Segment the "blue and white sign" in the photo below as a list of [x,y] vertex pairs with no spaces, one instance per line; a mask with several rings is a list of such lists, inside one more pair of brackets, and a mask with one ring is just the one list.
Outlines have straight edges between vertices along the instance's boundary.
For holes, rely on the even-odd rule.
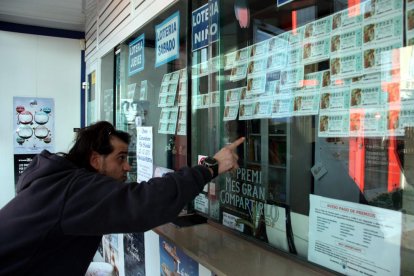
[[155,68],[170,61],[177,59],[179,56],[179,40],[180,18],[178,10],[172,15],[165,20],[160,24],[155,26],[156,36],[156,59]]
[[209,42],[211,43],[217,41],[219,36],[219,5],[218,0],[209,0],[209,2],[197,9],[192,12],[192,50],[195,51],[204,47],[208,46]]
[[277,0],[277,6],[279,7],[293,1],[294,0]]
[[144,56],[145,40],[145,34],[143,34],[137,38],[130,43],[129,46],[129,51],[128,68],[129,68],[128,72],[129,76],[130,76],[143,70],[144,68],[144,64],[145,60]]

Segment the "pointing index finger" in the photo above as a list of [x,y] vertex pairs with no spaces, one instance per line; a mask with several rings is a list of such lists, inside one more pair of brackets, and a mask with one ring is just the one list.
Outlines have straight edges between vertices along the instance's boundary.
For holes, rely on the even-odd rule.
[[245,137],[242,137],[238,139],[232,143],[227,146],[230,150],[234,150],[245,141]]

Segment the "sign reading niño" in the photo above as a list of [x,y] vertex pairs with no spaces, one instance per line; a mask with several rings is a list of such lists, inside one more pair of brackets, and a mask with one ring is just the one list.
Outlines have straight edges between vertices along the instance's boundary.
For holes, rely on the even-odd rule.
[[197,9],[192,12],[192,50],[195,51],[204,47],[208,46],[209,41],[211,43],[217,41],[219,36],[219,5],[218,0],[209,0],[209,2]]

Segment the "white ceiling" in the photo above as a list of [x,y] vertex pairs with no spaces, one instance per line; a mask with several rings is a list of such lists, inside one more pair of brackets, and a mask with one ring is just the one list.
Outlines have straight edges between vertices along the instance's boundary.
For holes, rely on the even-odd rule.
[[0,21],[36,26],[84,32],[85,30],[85,9],[87,9],[85,2],[90,2],[92,1],[78,0],[0,0]]

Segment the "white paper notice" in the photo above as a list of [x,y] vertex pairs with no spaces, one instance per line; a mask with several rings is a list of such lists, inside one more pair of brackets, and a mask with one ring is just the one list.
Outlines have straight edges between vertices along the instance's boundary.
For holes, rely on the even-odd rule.
[[400,275],[400,250],[402,217],[400,212],[339,200],[332,199],[314,195],[310,195],[309,237],[308,260],[346,275]]
[[153,175],[153,131],[152,127],[137,127],[137,178],[138,182],[144,181],[148,181]]

